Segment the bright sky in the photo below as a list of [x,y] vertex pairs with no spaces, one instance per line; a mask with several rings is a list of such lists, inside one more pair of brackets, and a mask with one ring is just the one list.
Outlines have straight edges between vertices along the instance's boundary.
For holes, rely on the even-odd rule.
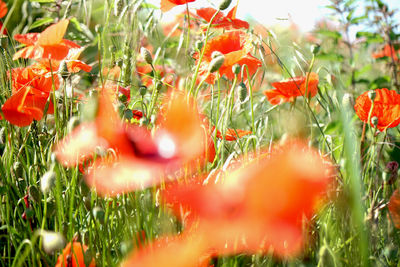
[[[330,0],[240,0],[237,13],[237,17],[240,19],[252,18],[261,23],[267,26],[277,25],[288,26],[291,21],[298,25],[299,28],[303,31],[309,31],[313,29],[315,22],[328,15],[329,11],[325,6],[329,4]],[[189,8],[214,7],[213,3],[219,3],[219,0],[196,0],[195,2],[189,3]],[[176,14],[184,10],[184,6],[180,7],[177,7],[163,15],[166,20],[171,18]],[[400,0],[387,0],[385,1],[391,9],[396,8],[400,9]],[[146,0],[151,3],[159,7],[160,0]],[[235,2],[236,0],[231,1]]]

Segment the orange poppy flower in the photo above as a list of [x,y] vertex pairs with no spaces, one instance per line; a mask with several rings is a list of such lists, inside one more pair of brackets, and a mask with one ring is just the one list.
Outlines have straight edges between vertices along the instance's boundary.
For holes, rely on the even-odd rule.
[[[249,28],[249,23],[245,21],[237,19],[236,20],[236,15],[238,4],[238,2],[235,7],[230,10],[226,16],[223,15],[223,13],[219,12],[214,19],[212,26],[215,28],[223,28],[227,29],[232,28],[238,29],[242,28],[247,29]],[[198,16],[199,16],[209,23],[214,15],[214,14],[218,11],[212,8],[201,8],[196,11]]]
[[299,96],[303,96],[307,93],[308,97],[313,97],[317,94],[318,90],[318,85],[319,79],[318,74],[311,72],[308,78],[308,86],[306,82],[307,80],[307,75],[305,76],[291,78],[285,81],[272,83],[272,86],[276,88],[271,89],[264,91],[264,92],[269,102],[273,105],[278,105],[285,102],[293,102],[295,98]]
[[[12,124],[21,127],[27,126],[31,124],[33,120],[39,121],[43,116],[43,111],[47,102],[48,96],[39,95],[35,94],[31,88],[25,87],[14,94],[4,103],[2,107],[2,111],[4,115],[4,118]],[[49,105],[48,113],[52,113],[52,109],[53,105]]]
[[[85,266],[84,253],[87,251],[88,247],[78,242],[69,242],[65,248],[64,249],[61,255],[58,257],[57,262],[55,267],[67,267],[71,266],[72,267]],[[93,258],[88,267],[95,267],[95,262]]]
[[390,216],[396,228],[400,228],[400,193],[399,189],[396,189],[393,193],[389,201],[388,206]]
[[[86,72],[90,72],[92,69],[92,67],[83,62],[79,60],[78,59],[80,55],[83,50],[82,48],[74,48],[70,49],[67,55],[64,59],[63,62],[65,62],[67,67],[68,72],[73,73],[80,72],[78,71],[82,70]],[[38,60],[39,64],[34,64],[45,69],[49,72],[51,71],[56,72],[59,70],[60,65],[62,61],[55,60],[41,59],[42,60]]]
[[282,146],[274,148],[268,157],[259,157],[249,161],[245,161],[233,170],[222,173],[226,175],[219,179],[218,183],[208,183],[204,185],[197,182],[192,182],[188,184],[175,184],[167,188],[163,196],[167,203],[171,203],[174,211],[179,214],[181,206],[192,211],[191,217],[199,219],[197,223],[191,225],[194,231],[205,238],[207,244],[216,254],[251,253],[268,252],[272,246],[276,255],[294,255],[300,252],[302,241],[303,218],[310,218],[326,195],[327,190],[334,174],[333,166],[321,157],[318,152],[308,147],[305,143],[292,141]]
[[160,8],[162,12],[166,12],[175,7],[176,6],[180,5],[184,5],[191,2],[193,2],[196,0],[161,0],[160,4]]
[[[250,51],[252,48],[251,42],[248,35],[242,31],[232,31],[220,35],[211,39],[206,45],[204,55],[200,64],[199,74],[199,78],[204,79],[207,83],[212,84],[215,82],[216,77],[215,73],[209,73],[209,66],[212,60],[212,56],[213,52],[218,51],[224,55],[225,59],[223,64],[219,70],[220,76],[224,75],[231,80],[236,76],[232,71],[233,65],[238,64],[241,66],[247,65],[250,75],[253,75],[261,65],[261,61],[251,55]],[[198,65],[199,54],[197,51],[194,56]],[[247,77],[247,72],[245,71],[243,76]]]
[[[225,136],[225,140],[228,141],[234,141],[238,139],[238,138],[242,138],[244,136],[248,135],[252,133],[253,132],[239,129],[232,129],[230,128],[226,130]],[[217,129],[216,137],[220,139],[224,139],[221,132],[218,130]],[[216,127],[213,127],[213,131],[215,128]]]
[[63,38],[69,24],[69,20],[61,20],[61,21],[46,28],[42,33],[38,33],[18,34],[14,36],[14,39],[19,42],[26,45],[26,46],[15,53],[13,57],[14,60],[21,58],[44,59],[42,58],[57,60],[62,60],[68,55],[70,48],[80,48],[80,46],[71,41],[64,39]]
[[386,44],[382,50],[378,52],[373,53],[372,56],[374,59],[386,57],[390,58],[393,54],[393,58],[396,62],[397,61],[399,60],[398,55],[399,52],[400,54],[400,50],[398,50],[396,51],[394,47],[389,45],[390,44]]
[[4,16],[7,14],[8,10],[6,3],[4,3],[4,2],[0,0],[0,18],[6,17]]
[[188,235],[184,236],[181,235],[177,236],[163,237],[151,243],[147,246],[130,254],[127,258],[121,265],[123,267],[137,266],[144,267],[163,266],[168,267],[209,267],[210,254],[206,252],[206,247],[205,240],[195,234],[192,236]]
[[111,102],[110,92],[103,89],[100,93],[97,116],[94,122],[86,123],[79,126],[56,147],[56,154],[60,162],[66,166],[73,166],[92,156],[97,146],[113,149],[117,155],[113,158],[100,156],[94,162],[86,177],[87,183],[96,188],[98,193],[112,195],[144,188],[159,183],[165,175],[176,171],[184,164],[202,155],[205,145],[200,121],[197,111],[193,106],[189,106],[185,97],[177,95],[173,98],[165,112],[160,116],[157,130],[153,137],[147,128],[122,123]]
[[[2,107],[2,111],[4,115],[4,119],[8,120],[12,124],[21,127],[27,126],[31,124],[33,120],[39,120],[43,117],[43,113],[51,90],[52,90],[54,81],[55,90],[59,88],[59,83],[57,75],[53,74],[53,79],[51,78],[51,74],[38,68],[33,67],[21,68],[16,68],[12,69],[12,89],[13,95],[6,101]],[[50,101],[47,113],[51,115],[54,111],[53,104]]]
[[[381,89],[375,89],[376,95],[374,102],[374,106],[370,118],[377,117],[378,121],[377,127],[379,131],[384,131],[388,128],[396,127],[400,122],[400,95],[395,91],[385,88]],[[367,123],[370,110],[371,110],[371,101],[368,96],[368,92],[365,92],[357,98],[356,103],[354,107],[357,115],[363,122]],[[372,121],[371,126],[373,127]]]

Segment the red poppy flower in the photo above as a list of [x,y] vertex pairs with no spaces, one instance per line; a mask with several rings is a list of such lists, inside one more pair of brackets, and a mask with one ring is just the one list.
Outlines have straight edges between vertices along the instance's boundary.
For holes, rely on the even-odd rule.
[[273,105],[277,105],[286,102],[293,102],[295,98],[299,96],[303,96],[307,93],[308,97],[313,97],[317,94],[318,90],[318,85],[319,79],[318,74],[312,72],[308,76],[308,86],[307,83],[307,76],[297,77],[291,78],[285,81],[272,83],[272,85],[276,89],[271,89],[264,91],[264,95],[265,94],[269,102]]
[[[377,127],[379,131],[384,131],[388,128],[396,127],[400,122],[400,95],[393,90],[389,90],[386,88],[381,89],[375,89],[376,95],[374,102],[374,106],[370,118],[377,117],[378,121]],[[368,96],[368,92],[365,92],[356,99],[356,103],[354,107],[357,115],[362,121],[367,123],[370,110],[371,110],[371,101]],[[371,121],[372,128],[373,126]]]
[[384,46],[384,47],[381,51],[373,53],[372,56],[372,57],[376,59],[377,58],[390,57],[388,58],[393,57],[394,60],[397,61],[399,60],[398,55],[398,54],[400,51],[400,50],[398,50],[396,51],[394,47],[388,44]]
[[[69,242],[65,248],[64,249],[61,255],[58,257],[57,262],[55,267],[61,267],[68,266],[75,267],[82,266],[86,266],[85,264],[84,253],[87,251],[88,247],[78,242]],[[95,262],[93,258],[88,267],[95,267]]]
[[160,4],[160,8],[162,12],[166,12],[175,7],[176,6],[180,5],[184,5],[191,2],[193,2],[196,0],[161,0]]
[[117,153],[112,157],[104,157],[98,156],[86,177],[87,183],[96,188],[98,193],[112,195],[144,188],[159,183],[165,175],[176,171],[183,165],[201,156],[205,147],[205,143],[200,120],[196,109],[189,105],[186,98],[178,94],[172,98],[168,108],[163,112],[158,120],[158,128],[153,137],[147,128],[122,123],[111,102],[112,97],[108,91],[102,89],[99,99],[99,108],[95,122],[79,125],[73,132],[57,145],[56,154],[61,163],[67,166],[73,166],[89,157],[91,157],[98,146],[108,149],[112,149]]
[[73,73],[80,72],[78,71],[82,70],[86,72],[90,72],[92,69],[92,67],[83,62],[79,60],[78,59],[80,55],[83,50],[82,48],[74,48],[70,49],[67,55],[64,59],[63,61],[54,60],[42,59],[37,61],[41,64],[35,64],[39,67],[41,66],[49,72],[51,71],[56,72],[58,71],[60,66],[61,62],[65,62],[68,72]]
[[325,196],[334,172],[331,164],[327,162],[315,151],[302,142],[289,142],[285,145],[276,148],[266,157],[259,157],[249,161],[244,161],[232,171],[224,171],[225,176],[216,183],[208,183],[204,185],[197,182],[192,182],[188,184],[175,184],[169,187],[163,194],[166,201],[171,204],[175,212],[179,214],[181,206],[191,210],[193,219],[197,217],[198,222],[191,225],[198,234],[204,237],[209,247],[219,254],[268,252],[272,246],[276,255],[291,255],[296,254],[300,251],[302,242],[302,228],[303,218],[311,218],[317,206]]
[[13,59],[15,60],[19,58],[27,58],[40,59],[44,58],[56,60],[62,60],[68,55],[70,48],[80,48],[80,46],[71,41],[64,39],[63,38],[69,24],[69,20],[61,20],[61,21],[46,28],[42,33],[38,33],[18,34],[14,36],[14,39],[19,42],[27,46],[18,51],[14,54]]
[[17,126],[22,127],[27,126],[31,124],[33,120],[41,120],[43,115],[43,111],[47,102],[47,96],[39,95],[33,93],[31,88],[25,87],[14,94],[4,103],[2,107],[2,111],[4,115],[4,119]]
[[[242,138],[244,136],[248,135],[252,133],[253,132],[239,129],[230,129],[230,128],[226,130],[225,136],[225,140],[228,141],[234,141],[238,139],[238,138]],[[218,129],[216,136],[216,137],[220,139],[224,139],[221,132]],[[216,127],[213,127],[213,131],[215,128]]]
[[[223,28],[227,29],[232,28],[238,29],[242,28],[247,29],[249,28],[249,23],[245,21],[237,19],[236,18],[236,10],[237,12],[238,2],[235,7],[230,10],[226,16],[223,15],[223,13],[219,12],[214,19],[212,26],[215,28]],[[212,8],[201,8],[196,11],[198,16],[199,16],[209,23],[214,15],[214,14],[218,11]]]
[[[213,52],[218,51],[224,55],[225,59],[223,64],[219,70],[220,76],[225,75],[228,79],[232,80],[235,75],[232,71],[233,65],[238,64],[241,66],[247,65],[250,75],[253,75],[261,65],[261,61],[251,55],[250,51],[252,48],[251,41],[248,35],[242,31],[232,31],[220,35],[211,39],[206,45],[204,55],[200,64],[199,77],[211,85],[215,82],[216,77],[215,73],[209,73],[209,66],[212,60],[212,56]],[[198,64],[199,57],[199,53],[195,53],[194,56],[196,60],[196,64]],[[243,76],[247,77],[247,72],[245,71]]]
[[[30,125],[33,120],[41,120],[49,95],[54,83],[55,89],[58,89],[59,83],[57,75],[53,74],[53,79],[51,78],[51,74],[40,69],[32,67],[26,68],[18,68],[12,69],[12,87],[13,95],[6,101],[2,107],[2,111],[6,120],[15,125],[22,127]],[[53,105],[50,101],[47,113],[51,115],[54,111]]]
[[149,267],[157,266],[176,267],[209,267],[210,254],[206,252],[206,247],[205,240],[196,235],[190,236],[180,236],[163,237],[151,243],[138,251],[135,251],[120,265],[124,267],[132,266]]
[[[8,10],[7,6],[4,2],[0,0],[0,18],[2,18],[7,14]],[[7,34],[7,31],[5,27],[1,33],[2,34]],[[3,27],[3,24],[4,23],[0,22],[0,31]]]
[[0,18],[6,17],[4,16],[7,14],[8,10],[6,3],[4,3],[4,2],[0,0]]
[[400,228],[400,193],[399,189],[396,189],[393,193],[389,201],[388,206],[390,216],[396,228]]

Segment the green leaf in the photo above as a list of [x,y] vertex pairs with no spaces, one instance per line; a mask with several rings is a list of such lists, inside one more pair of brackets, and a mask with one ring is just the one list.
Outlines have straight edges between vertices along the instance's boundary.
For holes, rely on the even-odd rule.
[[39,27],[45,24],[47,24],[53,22],[53,19],[51,18],[45,18],[37,20],[29,27],[29,30]]
[[320,60],[327,60],[331,61],[342,62],[344,59],[343,55],[342,55],[335,53],[321,53],[317,55],[316,54],[316,58]]
[[362,37],[366,38],[367,42],[370,43],[382,43],[384,40],[379,34],[375,33],[360,31],[356,33],[356,38],[360,38]]
[[329,37],[337,39],[340,39],[342,37],[341,33],[337,31],[333,31],[324,29],[320,29],[316,32],[319,34]]

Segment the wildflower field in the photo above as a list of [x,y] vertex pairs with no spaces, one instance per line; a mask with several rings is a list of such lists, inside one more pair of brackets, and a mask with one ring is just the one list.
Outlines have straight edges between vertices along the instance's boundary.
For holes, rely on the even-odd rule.
[[[398,179],[400,158],[400,32],[397,10],[384,0],[331,0],[326,9],[328,16],[316,24],[313,32],[303,33],[295,26],[269,28],[250,18],[236,17],[241,4],[236,0],[209,1],[201,8],[193,6],[201,0],[161,0],[158,6],[144,0],[0,0],[0,266],[127,266],[150,267],[331,266],[400,266],[400,183]],[[177,14],[172,21],[163,20],[171,11]]]

